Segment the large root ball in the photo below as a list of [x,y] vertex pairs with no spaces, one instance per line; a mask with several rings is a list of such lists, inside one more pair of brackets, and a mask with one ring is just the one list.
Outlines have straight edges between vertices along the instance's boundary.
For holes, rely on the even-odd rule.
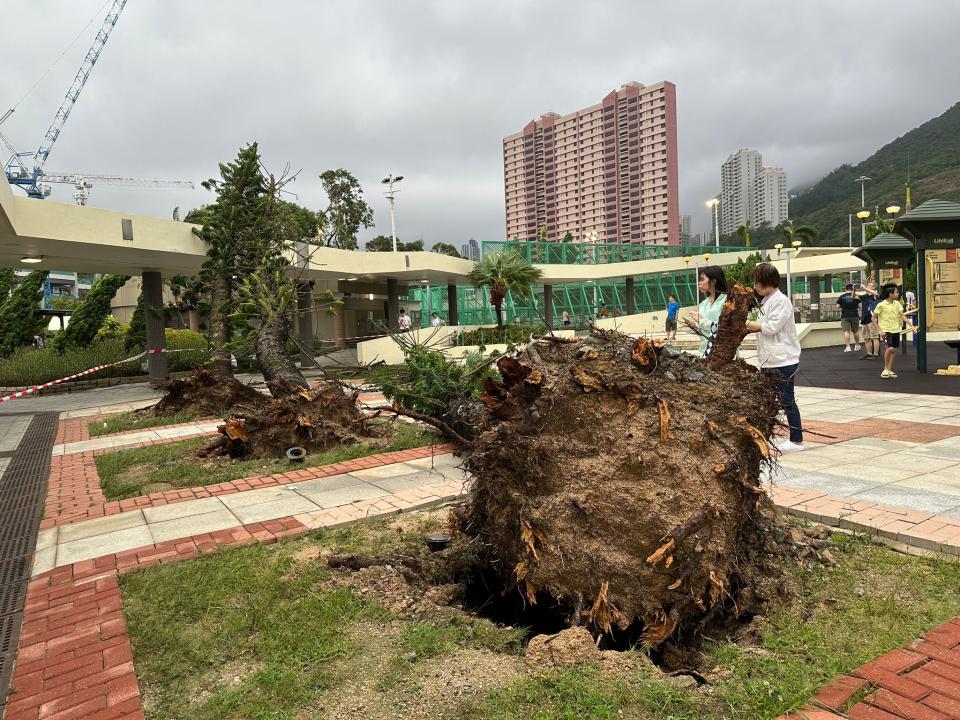
[[712,622],[750,616],[778,574],[769,554],[769,503],[760,487],[761,464],[771,461],[767,439],[771,436],[779,404],[766,376],[738,360],[715,372],[704,361],[646,340],[611,334],[582,341],[564,342],[550,338],[531,344],[525,352],[499,360],[502,383],[489,382],[483,398],[488,414],[475,443],[465,451],[465,464],[476,478],[471,499],[461,519],[461,530],[481,542],[508,589],[521,592],[529,603],[560,605],[573,625],[588,625],[599,633],[636,632],[653,647],[672,637],[676,641]]
[[268,398],[253,388],[244,384],[231,375],[212,372],[202,366],[197,366],[190,376],[171,380],[163,385],[164,395],[152,409],[155,414],[162,415],[190,412],[199,415],[218,415],[239,406],[250,408],[260,407],[268,402]]

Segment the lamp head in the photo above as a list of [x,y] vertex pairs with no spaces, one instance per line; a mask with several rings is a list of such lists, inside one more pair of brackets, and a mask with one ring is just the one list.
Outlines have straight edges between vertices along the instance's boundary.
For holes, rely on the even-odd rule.
[[42,262],[43,258],[42,256],[25,256],[20,259],[20,263],[34,264]]
[[869,210],[865,209],[857,212],[856,216],[862,220],[869,218],[871,214]]
[[716,206],[719,202],[720,201],[716,198],[712,198],[712,199],[707,201],[706,204],[707,207],[712,208]]
[[802,242],[797,240],[791,241],[791,245],[794,249],[798,249],[802,244]]
[[682,257],[683,262],[688,263],[692,260],[692,257],[688,255]]
[[778,252],[783,249],[783,245],[782,243],[778,243],[773,246]]
[[704,253],[703,256],[704,261],[707,262],[711,257],[711,253]]
[[892,203],[885,208],[888,214],[894,215],[900,212],[901,206],[895,203]]

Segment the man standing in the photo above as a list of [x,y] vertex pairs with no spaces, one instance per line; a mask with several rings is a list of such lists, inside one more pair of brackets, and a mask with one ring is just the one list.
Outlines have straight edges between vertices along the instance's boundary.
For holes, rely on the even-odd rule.
[[840,321],[845,345],[844,352],[851,352],[851,334],[855,344],[854,350],[860,350],[858,339],[861,299],[853,291],[853,284],[847,284],[844,289],[844,293],[839,296],[836,304],[841,310],[841,316]]
[[681,307],[675,296],[671,294],[667,299],[668,300],[666,308],[667,313],[665,327],[667,340],[676,339],[678,313]]
[[881,374],[881,378],[895,378],[899,376],[893,371],[893,365],[901,339],[901,334],[907,315],[916,311],[905,313],[903,306],[899,300],[899,288],[892,284],[884,286],[881,295],[881,300],[874,309],[873,317],[879,329],[880,340],[885,343],[884,364],[884,369]]
[[878,359],[880,346],[879,331],[872,317],[873,311],[878,301],[878,294],[875,283],[871,281],[865,285],[861,285],[861,318],[860,318],[864,349],[866,354],[860,359]]
[[404,307],[399,310],[398,326],[400,332],[406,332],[410,330],[411,326],[411,321],[410,317],[406,313]]

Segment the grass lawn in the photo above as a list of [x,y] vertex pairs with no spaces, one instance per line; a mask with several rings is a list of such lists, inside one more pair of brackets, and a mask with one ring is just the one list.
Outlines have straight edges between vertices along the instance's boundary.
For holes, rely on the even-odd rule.
[[109,416],[106,420],[99,420],[88,423],[88,432],[91,437],[95,437],[133,430],[137,430],[188,422],[198,419],[200,417],[188,412],[183,412],[168,416],[161,416],[145,415],[134,412],[127,412]]
[[203,460],[192,456],[193,451],[210,441],[209,437],[118,451],[97,456],[95,460],[103,491],[108,500],[121,500],[159,491],[215,484],[257,475],[268,475],[293,469],[336,463],[384,452],[404,450],[444,442],[440,436],[407,423],[397,422],[384,425],[393,432],[386,446],[363,443],[350,446],[338,446],[325,452],[309,454],[300,465],[292,465],[285,459],[269,460],[261,459],[234,461],[225,459]]
[[[121,578],[125,609],[149,718],[288,720],[304,718],[399,717],[463,720],[680,720],[773,718],[800,705],[837,673],[849,671],[957,614],[960,603],[960,563],[902,555],[855,537],[837,535],[836,566],[793,566],[799,591],[792,605],[773,608],[757,625],[760,640],[739,646],[724,641],[708,646],[701,671],[712,683],[698,688],[682,687],[648,664],[620,674],[588,666],[531,674],[518,657],[518,631],[479,619],[419,617],[402,621],[382,606],[382,592],[329,582],[331,573],[317,557],[320,552],[362,552],[380,554],[420,540],[418,532],[429,527],[399,529],[378,521],[265,547],[233,549],[209,557],[141,571]],[[451,667],[464,673],[461,684],[450,683]],[[448,691],[438,695],[438,681]]]

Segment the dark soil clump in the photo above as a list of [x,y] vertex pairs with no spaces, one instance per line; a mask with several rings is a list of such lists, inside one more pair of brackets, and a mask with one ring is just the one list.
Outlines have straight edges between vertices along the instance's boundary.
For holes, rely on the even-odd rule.
[[155,415],[168,415],[187,412],[200,416],[219,415],[233,408],[241,406],[253,409],[265,405],[270,399],[251,387],[244,384],[231,375],[215,373],[199,365],[190,376],[174,379],[164,384],[163,388],[165,395],[151,409]]
[[498,363],[502,383],[488,382],[483,399],[488,413],[475,442],[464,452],[465,464],[476,478],[472,496],[459,521],[459,530],[479,547],[497,585],[490,590],[512,594],[529,605],[563,613],[569,625],[586,625],[602,636],[653,646],[689,646],[705,631],[750,620],[778,590],[783,553],[771,536],[775,523],[772,507],[759,485],[762,465],[772,463],[769,444],[779,406],[768,378],[740,360],[712,370],[708,363],[646,340],[606,333],[575,344],[545,339]]
[[273,386],[274,399],[265,398],[255,411],[233,413],[218,430],[221,435],[197,453],[201,457],[229,456],[235,458],[281,458],[290,448],[302,448],[309,453],[323,451],[338,445],[349,445],[362,441],[369,442],[378,435],[358,406],[356,391],[347,392],[341,383],[331,380],[318,382],[310,388],[286,389]]

